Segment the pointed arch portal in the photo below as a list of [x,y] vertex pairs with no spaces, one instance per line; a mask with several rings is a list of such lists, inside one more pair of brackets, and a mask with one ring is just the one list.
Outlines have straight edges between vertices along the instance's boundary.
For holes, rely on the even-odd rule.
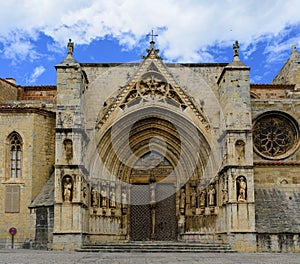
[[179,213],[179,190],[190,180],[198,185],[206,169],[211,152],[208,141],[196,126],[182,114],[160,106],[151,106],[138,109],[130,113],[126,113],[103,133],[98,142],[97,149],[101,165],[98,169],[94,169],[102,180],[119,182],[127,186],[129,202],[127,223],[129,239],[134,240],[177,240]]
[[95,171],[107,180],[117,179],[129,184],[131,183],[131,172],[138,160],[146,154],[152,151],[158,153],[170,163],[173,169],[169,177],[162,179],[167,182],[174,176],[176,180],[177,189],[183,186],[189,180],[196,180],[206,170],[211,153],[211,149],[208,141],[196,126],[190,120],[174,111],[161,107],[151,106],[126,114],[107,129],[99,139],[97,147],[99,160],[91,171]]

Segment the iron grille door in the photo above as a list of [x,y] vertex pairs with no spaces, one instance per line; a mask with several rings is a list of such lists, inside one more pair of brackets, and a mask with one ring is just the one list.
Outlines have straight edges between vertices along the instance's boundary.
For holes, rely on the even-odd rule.
[[151,239],[152,223],[151,218],[150,195],[150,189],[149,185],[132,185],[131,190],[131,203],[130,220],[131,240],[136,241],[146,241]]
[[177,229],[176,206],[176,201],[175,188],[173,184],[156,184],[156,200],[157,202],[155,208],[156,212],[155,213],[155,240],[162,241],[171,241],[177,239]]

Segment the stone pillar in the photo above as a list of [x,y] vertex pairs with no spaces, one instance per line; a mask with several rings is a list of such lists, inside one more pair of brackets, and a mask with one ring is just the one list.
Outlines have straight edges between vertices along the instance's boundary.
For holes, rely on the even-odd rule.
[[88,231],[87,223],[88,221],[86,212],[88,205],[88,193],[87,180],[88,172],[85,166],[83,157],[88,138],[86,134],[84,124],[85,98],[85,90],[87,86],[87,81],[79,63],[74,60],[72,56],[73,50],[73,43],[69,40],[68,49],[68,55],[62,63],[56,66],[57,74],[57,107],[56,130],[55,178],[55,198],[54,221],[53,244],[53,249],[63,249],[72,250],[81,246],[83,234]]
[[226,199],[226,210],[227,226],[225,227],[227,234],[233,234],[229,236],[232,247],[240,251],[256,251],[255,233],[254,187],[253,170],[253,165],[252,126],[250,100],[250,68],[240,61],[238,53],[238,43],[234,43],[234,58],[232,62],[225,67],[218,81],[220,96],[220,100],[223,112],[224,118],[223,124],[224,134],[222,141],[224,148],[223,158],[224,157],[222,170],[228,178],[228,191]]

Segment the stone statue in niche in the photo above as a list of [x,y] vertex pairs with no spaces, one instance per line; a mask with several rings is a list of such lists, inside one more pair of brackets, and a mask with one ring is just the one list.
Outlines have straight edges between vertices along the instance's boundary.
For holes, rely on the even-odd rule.
[[238,187],[238,201],[245,201],[246,199],[246,191],[247,185],[246,180],[244,176],[242,176],[237,179]]
[[204,190],[203,189],[200,195],[200,202],[199,203],[200,207],[205,207],[206,197],[206,191]]
[[235,144],[235,146],[237,157],[238,160],[241,161],[245,159],[245,142],[242,140],[237,140]]
[[72,193],[73,187],[72,178],[69,176],[67,176],[63,178],[63,200],[66,202],[71,202],[72,198]]
[[115,208],[116,206],[116,199],[115,190],[116,189],[112,188],[109,195],[110,201],[109,200],[110,204],[110,208]]
[[191,193],[191,199],[190,197],[191,201],[190,200],[191,204],[191,207],[194,208],[196,207],[196,195],[197,195],[195,190],[196,189],[192,188]]
[[224,203],[228,202],[228,186],[227,177],[223,177],[222,180],[223,178],[222,183],[222,194],[223,192],[222,202]]
[[126,190],[122,190],[121,196],[121,200],[122,206],[123,214],[125,214],[127,208],[128,202]]
[[184,188],[183,187],[180,191],[180,213],[183,214],[184,214],[185,206],[185,199],[186,197]]
[[107,206],[107,194],[106,185],[103,185],[101,191],[101,206],[102,208],[106,208]]
[[94,207],[98,207],[99,203],[99,198],[97,190],[93,188],[91,192],[92,196],[92,200],[91,203],[92,201],[92,206]]
[[215,195],[216,191],[213,184],[210,184],[210,186],[208,192],[208,205],[211,206],[215,206]]
[[85,204],[87,204],[87,195],[88,197],[87,192],[87,187],[84,185],[81,190],[81,201]]
[[63,143],[64,143],[65,152],[65,156],[67,160],[69,160],[73,158],[73,144],[72,140],[69,139],[65,139]]

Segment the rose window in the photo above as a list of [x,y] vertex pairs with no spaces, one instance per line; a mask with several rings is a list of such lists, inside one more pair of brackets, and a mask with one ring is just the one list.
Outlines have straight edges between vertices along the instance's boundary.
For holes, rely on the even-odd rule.
[[292,154],[292,153],[296,148],[298,144],[298,129],[295,122],[285,116],[275,113],[271,113],[273,114],[268,114],[261,117],[254,123],[253,134],[254,150],[264,157],[271,159],[277,159],[284,158]]

